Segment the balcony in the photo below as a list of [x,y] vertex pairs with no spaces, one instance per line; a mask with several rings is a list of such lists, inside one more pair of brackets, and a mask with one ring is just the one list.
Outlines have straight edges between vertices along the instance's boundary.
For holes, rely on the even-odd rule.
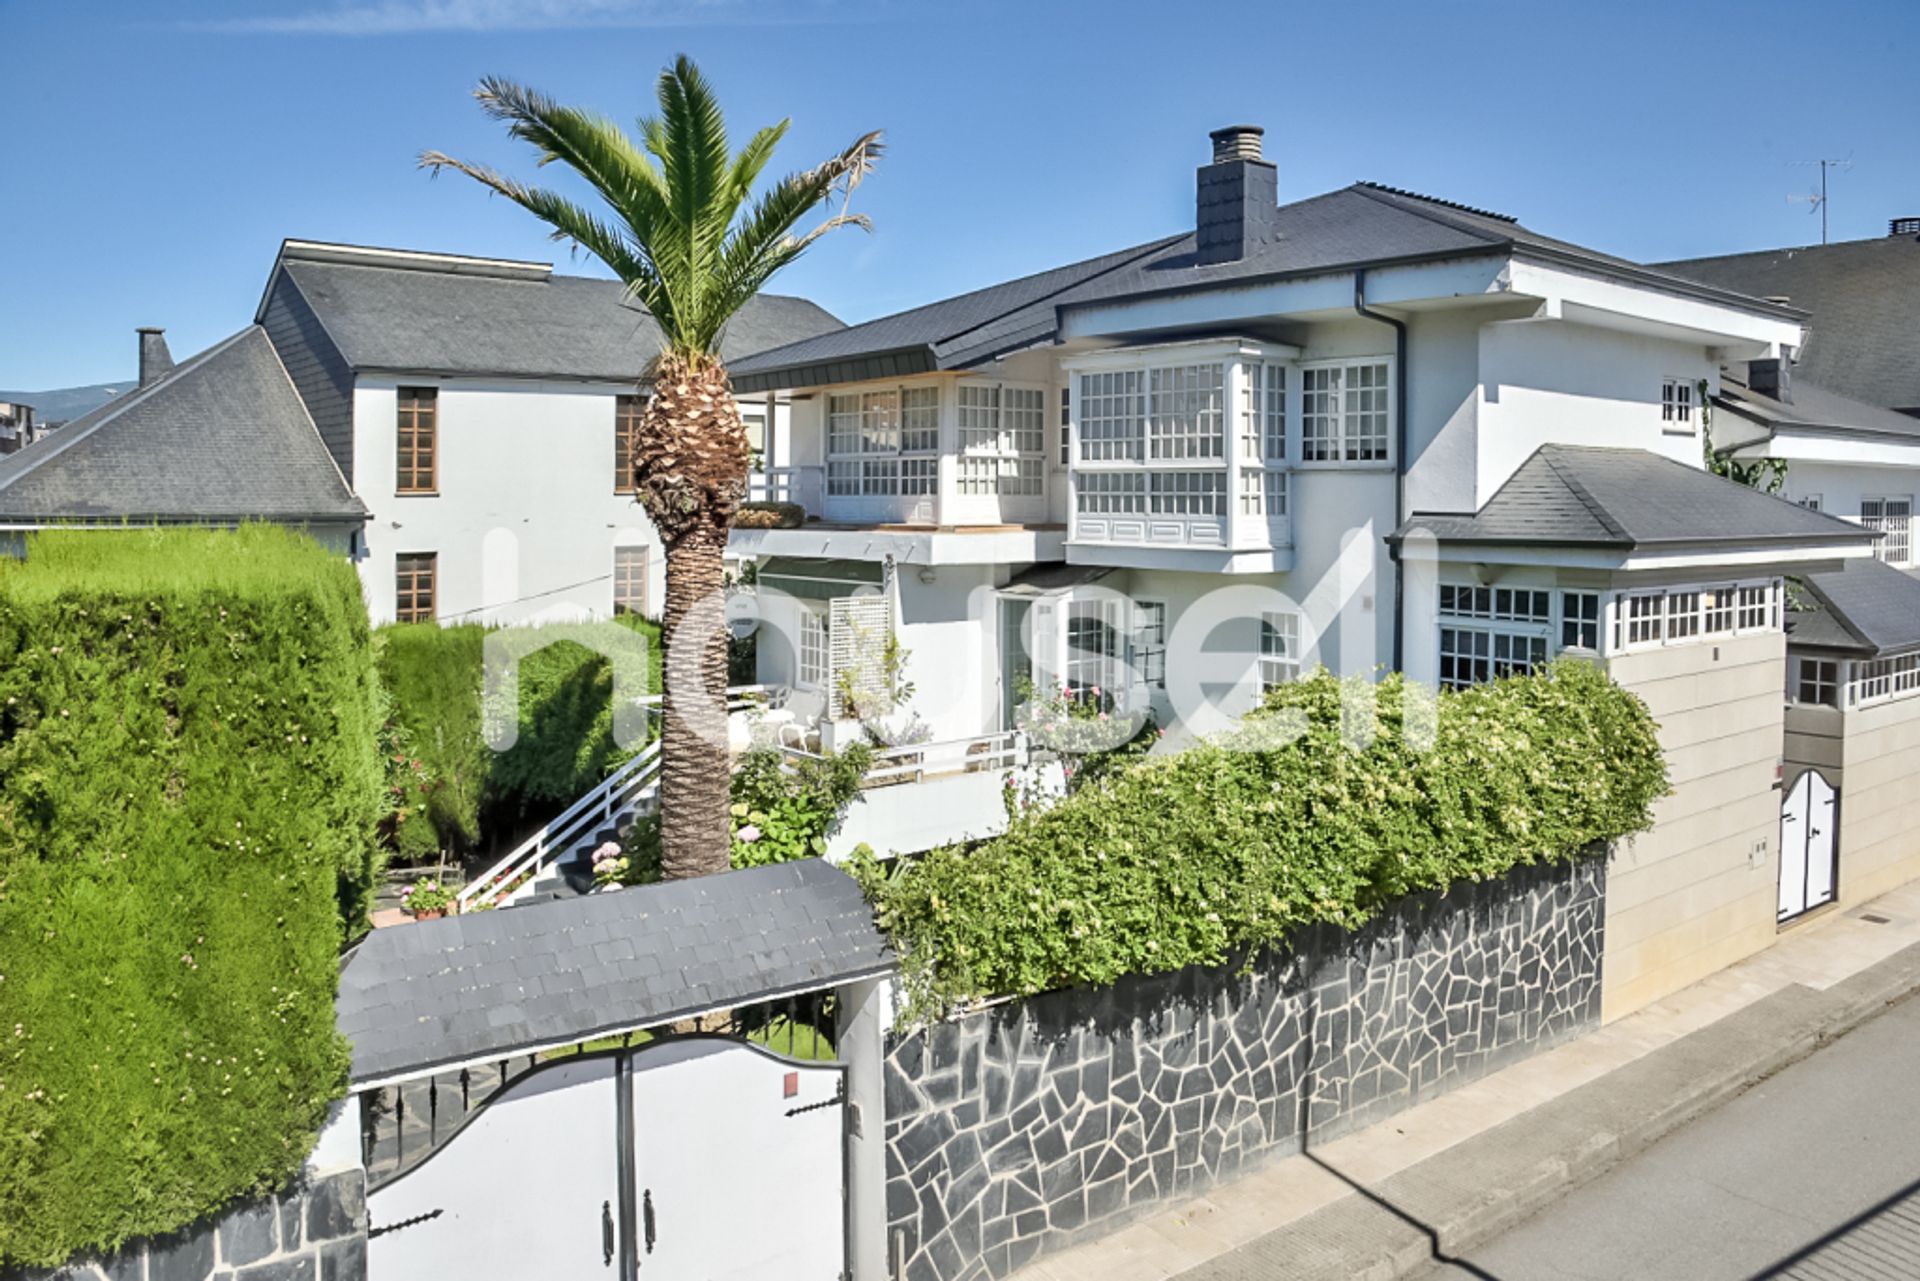
[[[735,528],[729,539],[731,556],[790,556],[879,561],[888,558],[916,565],[1018,563],[1063,559],[1066,527],[1055,523],[998,521],[994,512],[964,498],[942,502],[940,495],[828,495],[826,467],[801,465],[766,469],[749,476],[748,501],[791,503],[801,509],[802,523],[780,528]],[[961,518],[945,524],[941,518],[949,514]]]

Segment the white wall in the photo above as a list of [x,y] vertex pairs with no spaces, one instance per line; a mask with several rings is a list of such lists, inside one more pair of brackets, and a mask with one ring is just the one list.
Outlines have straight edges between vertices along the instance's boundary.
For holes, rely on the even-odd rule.
[[[362,377],[354,389],[354,488],[371,512],[359,565],[373,620],[386,623],[394,618],[394,556],[405,551],[438,553],[438,614],[442,621],[509,621],[607,617],[612,611],[614,549],[619,545],[653,548],[648,600],[656,617],[664,594],[664,565],[657,535],[633,496],[614,493],[613,456],[615,397],[632,389],[623,386],[498,380]],[[438,493],[429,497],[395,493],[396,397],[397,385],[437,387]],[[783,454],[790,423],[776,424],[776,448]],[[764,396],[742,403],[746,412],[765,412]]]
[[1783,495],[1797,502],[1811,495],[1819,495],[1821,511],[1851,520],[1858,520],[1862,497],[1920,497],[1920,468],[1825,463],[1797,459],[1789,461]]
[[1556,443],[1644,449],[1696,467],[1703,466],[1698,403],[1690,432],[1667,431],[1661,419],[1661,384],[1668,376],[1718,386],[1718,368],[1703,346],[1552,320],[1523,320],[1492,323],[1481,329],[1477,486],[1472,508],[1482,505],[1541,444]]

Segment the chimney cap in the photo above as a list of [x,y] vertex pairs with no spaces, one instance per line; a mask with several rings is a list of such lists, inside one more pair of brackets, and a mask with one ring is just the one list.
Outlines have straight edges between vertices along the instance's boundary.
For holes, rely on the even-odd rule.
[[156,334],[165,333],[164,327],[154,326],[136,326],[136,333],[145,334],[151,333]]
[[1214,164],[1234,160],[1262,160],[1262,147],[1263,127],[1250,124],[1236,124],[1210,131],[1209,136],[1212,143]]
[[1893,218],[1889,223],[1889,236],[1894,237],[1910,235],[1920,236],[1920,217],[1909,216]]

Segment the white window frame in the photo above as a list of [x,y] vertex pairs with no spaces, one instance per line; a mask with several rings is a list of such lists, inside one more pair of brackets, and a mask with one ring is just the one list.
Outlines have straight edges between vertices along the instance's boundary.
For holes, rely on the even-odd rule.
[[[1303,469],[1364,468],[1391,468],[1395,461],[1398,364],[1393,356],[1367,355],[1296,363],[1296,391],[1300,440],[1298,467]],[[1382,414],[1381,454],[1377,457],[1355,457],[1352,450],[1354,439],[1348,420],[1351,396],[1376,392],[1384,401],[1376,412]],[[1347,384],[1351,371],[1384,369],[1384,379],[1379,387],[1350,388]],[[1335,450],[1332,457],[1315,457],[1321,437],[1309,435],[1310,424],[1325,418],[1330,423],[1325,437]],[[1309,396],[1328,395],[1328,413],[1309,412]],[[1324,375],[1331,375],[1331,385],[1323,390],[1312,387]]]
[[[1880,531],[1885,535],[1875,546],[1874,553],[1878,559],[1898,567],[1912,564],[1912,495],[1874,495],[1861,498],[1860,524],[1869,529]],[[1897,514],[1887,509],[1894,506],[1902,507],[1903,511]]]
[[956,384],[957,494],[964,498],[1008,497],[1037,498],[1044,496],[1048,398],[1045,386],[1018,382],[969,379]]
[[1618,593],[1616,600],[1616,621],[1613,633],[1614,649],[1623,652],[1715,641],[1776,631],[1781,627],[1782,589],[1779,579],[1693,583]]
[[[1788,701],[1796,705],[1840,707],[1842,697],[1849,687],[1848,675],[1841,659],[1792,655],[1787,693]],[[1810,688],[1816,692],[1812,699],[1805,696]],[[1825,697],[1820,696],[1819,691],[1825,691]]]
[[[1124,600],[1104,595],[1097,597],[1069,597],[1062,618],[1065,653],[1064,685],[1070,694],[1079,697],[1091,694],[1110,699],[1114,708],[1124,707],[1127,696],[1126,680],[1130,621]],[[1083,640],[1086,624],[1091,622],[1096,643],[1092,648],[1076,642],[1078,632]]]
[[1846,688],[1846,706],[1851,707],[1866,707],[1913,697],[1920,692],[1920,655],[1911,654],[1893,658],[1851,661],[1843,676]]
[[[1474,583],[1442,582],[1436,595],[1435,672],[1437,681],[1443,688],[1463,688],[1519,671],[1530,671],[1550,660],[1558,648],[1554,643],[1562,624],[1560,605],[1561,589],[1548,585],[1527,584],[1491,586]],[[1458,667],[1462,662],[1470,668],[1464,679]]]
[[795,655],[795,685],[810,690],[825,690],[831,674],[831,663],[826,606],[824,602],[799,601],[800,618]]
[[1166,687],[1166,667],[1168,624],[1168,603],[1163,599],[1134,599],[1131,604],[1131,662],[1140,680],[1150,689],[1164,691]]
[[1259,619],[1260,641],[1258,664],[1259,687],[1262,694],[1276,687],[1300,679],[1303,652],[1301,615],[1293,611],[1263,611]]
[[1664,434],[1695,435],[1696,413],[1696,380],[1677,377],[1663,378],[1661,393],[1661,423]]
[[[887,386],[858,386],[827,392],[824,406],[827,468],[826,496],[835,499],[876,499],[929,496],[936,493],[943,399],[939,385],[922,383]],[[911,470],[902,464],[910,460],[918,464],[934,459],[932,486],[924,487],[927,468],[917,465]],[[908,413],[923,415],[931,412],[931,425],[922,419],[916,427],[908,428]],[[915,476],[914,488],[907,487],[907,475]],[[908,405],[910,395],[917,403]]]

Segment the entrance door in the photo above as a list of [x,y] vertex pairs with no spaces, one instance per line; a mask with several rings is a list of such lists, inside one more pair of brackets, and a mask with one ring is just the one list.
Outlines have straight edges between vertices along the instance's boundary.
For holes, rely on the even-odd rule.
[[695,1037],[671,1041],[635,1054],[631,1076],[638,1268],[640,1281],[838,1281],[847,1269],[842,1068],[835,1064],[802,1064],[733,1040]]
[[1833,900],[1836,892],[1838,807],[1836,791],[1817,770],[1803,772],[1784,798],[1781,823],[1778,919],[1784,922]]
[[616,1112],[616,1055],[569,1058],[541,1067],[507,1085],[442,1146],[417,1165],[369,1192],[368,1276],[373,1281],[410,1281],[441,1276],[521,1281],[618,1279],[617,1240],[621,1208]]

